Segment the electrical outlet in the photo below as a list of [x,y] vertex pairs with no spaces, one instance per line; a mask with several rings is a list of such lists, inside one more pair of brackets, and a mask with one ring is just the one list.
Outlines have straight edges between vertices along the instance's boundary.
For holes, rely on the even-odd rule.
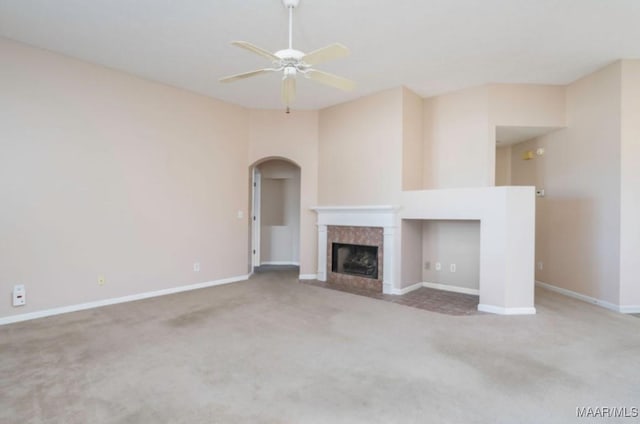
[[450,264],[450,272],[455,273],[456,271],[456,264]]
[[15,307],[20,306],[24,306],[26,303],[26,293],[25,286],[21,284],[13,286],[13,297],[12,295],[13,300],[12,305]]
[[195,272],[199,272],[200,270],[200,264],[201,263],[197,262],[193,264],[193,271]]
[[438,271],[442,270],[441,269],[441,264],[440,262],[436,262],[435,266],[435,270]]
[[105,284],[106,280],[104,276],[99,276],[97,280],[99,286],[101,286]]
[[540,262],[537,262],[537,266],[538,270],[543,270],[544,265],[542,261],[538,261]]
[[427,260],[424,264],[424,268],[425,270],[429,270],[431,267],[431,263],[428,261]]

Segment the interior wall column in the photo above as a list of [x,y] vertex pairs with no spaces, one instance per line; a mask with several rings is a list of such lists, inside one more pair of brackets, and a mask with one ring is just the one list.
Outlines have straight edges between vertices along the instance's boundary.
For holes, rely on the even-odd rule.
[[327,281],[327,225],[318,225],[318,264],[317,277],[319,281]]
[[395,280],[394,277],[397,265],[394,261],[394,257],[396,252],[396,227],[384,227],[383,238],[383,294],[392,294]]

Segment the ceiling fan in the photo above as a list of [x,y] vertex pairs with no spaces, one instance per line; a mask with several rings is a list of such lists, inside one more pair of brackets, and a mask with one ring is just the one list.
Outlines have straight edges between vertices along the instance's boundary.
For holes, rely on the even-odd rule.
[[273,66],[269,68],[265,68],[221,78],[220,82],[227,83],[271,72],[283,72],[281,93],[282,101],[287,109],[287,113],[296,96],[296,76],[300,74],[313,81],[347,91],[352,90],[355,85],[353,81],[330,73],[314,69],[313,66],[324,62],[343,57],[349,54],[348,48],[339,43],[335,43],[306,54],[298,50],[293,49],[292,35],[293,25],[293,9],[298,6],[300,0],[281,0],[289,13],[289,45],[287,49],[280,50],[273,53],[244,41],[235,41],[231,44],[269,59]]

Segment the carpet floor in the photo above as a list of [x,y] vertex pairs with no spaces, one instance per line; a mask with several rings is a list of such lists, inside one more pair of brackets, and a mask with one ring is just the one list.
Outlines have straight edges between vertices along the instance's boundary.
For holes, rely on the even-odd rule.
[[[640,406],[640,319],[618,314],[543,290],[536,291],[536,316],[499,316],[493,315],[451,316],[299,283],[291,270],[257,274],[249,281],[19,323],[0,327],[0,423],[493,423],[540,423],[611,422],[605,419],[576,418],[576,407],[626,407],[630,413]],[[637,418],[617,418],[615,422],[638,422]]]

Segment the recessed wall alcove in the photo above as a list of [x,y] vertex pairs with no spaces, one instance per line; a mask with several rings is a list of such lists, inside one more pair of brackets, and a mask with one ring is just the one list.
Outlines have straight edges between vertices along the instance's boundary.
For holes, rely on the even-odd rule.
[[439,220],[417,219],[403,219],[401,223],[402,233],[402,252],[401,256],[402,278],[402,287],[417,287],[422,286],[475,295],[479,295],[480,265],[480,220]]

